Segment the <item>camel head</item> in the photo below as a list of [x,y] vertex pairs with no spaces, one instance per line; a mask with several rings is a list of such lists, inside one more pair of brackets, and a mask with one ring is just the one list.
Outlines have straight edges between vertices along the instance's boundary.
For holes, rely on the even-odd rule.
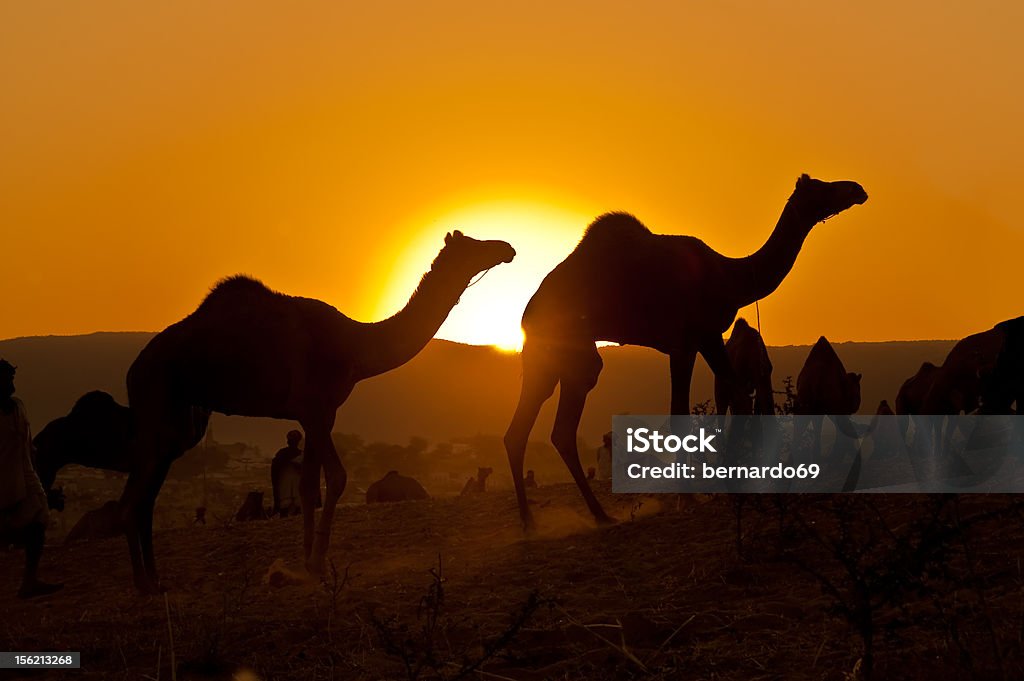
[[479,273],[488,270],[497,265],[511,262],[516,253],[509,243],[498,240],[476,240],[457,230],[446,235],[445,244],[432,266],[435,271],[442,267],[447,268],[453,273],[468,280]]
[[858,183],[851,181],[841,181],[827,182],[811,178],[804,173],[798,180],[793,194],[790,200],[798,203],[802,214],[817,224],[850,208],[864,203],[868,197],[864,189]]

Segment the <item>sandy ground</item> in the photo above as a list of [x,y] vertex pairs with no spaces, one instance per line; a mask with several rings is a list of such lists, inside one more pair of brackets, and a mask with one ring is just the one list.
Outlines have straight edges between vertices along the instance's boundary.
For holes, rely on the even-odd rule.
[[[26,602],[13,598],[22,560],[21,552],[0,553],[0,650],[81,650],[81,671],[37,673],[34,678],[105,679],[398,679],[421,678],[537,679],[686,678],[723,679],[856,679],[863,646],[852,625],[834,612],[834,599],[817,580],[771,550],[775,522],[769,511],[746,511],[744,558],[736,548],[736,518],[730,497],[617,496],[597,482],[598,495],[619,524],[594,527],[574,486],[558,485],[530,491],[539,532],[525,538],[511,493],[493,492],[477,497],[342,508],[335,524],[330,555],[337,572],[321,584],[281,579],[300,567],[301,520],[293,518],[158,532],[154,541],[167,597],[138,597],[131,588],[126,546],[121,538],[47,549],[43,577],[67,583],[57,596]],[[911,625],[879,631],[875,653],[875,678],[1022,678],[1021,637],[1024,630],[1024,581],[1021,576],[1022,520],[1004,518],[975,532],[967,565],[942,597],[923,596],[888,608],[912,613]],[[910,497],[894,495],[878,502],[894,518],[911,507]],[[519,628],[513,627],[514,614],[534,597],[538,603]],[[431,588],[439,565],[443,600]],[[285,569],[272,580],[267,577],[274,564]],[[807,555],[825,550],[808,542]]]

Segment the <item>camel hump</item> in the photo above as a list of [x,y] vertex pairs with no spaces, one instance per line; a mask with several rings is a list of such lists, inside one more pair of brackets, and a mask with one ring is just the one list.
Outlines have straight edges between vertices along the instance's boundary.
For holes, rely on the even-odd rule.
[[596,219],[587,227],[581,243],[594,243],[599,244],[643,237],[651,234],[650,230],[640,222],[637,218],[630,214],[622,212],[612,212],[603,214]]
[[817,361],[830,361],[834,358],[835,361],[840,363],[838,356],[833,347],[825,336],[821,336],[812,348],[807,360],[808,362]]
[[221,280],[215,284],[201,304],[200,308],[215,304],[225,299],[231,299],[239,297],[259,296],[271,293],[270,289],[257,279],[244,275],[235,275]]
[[121,405],[108,393],[101,391],[92,391],[83,395],[76,401],[69,414],[70,417],[77,418],[87,418],[122,410],[127,408]]

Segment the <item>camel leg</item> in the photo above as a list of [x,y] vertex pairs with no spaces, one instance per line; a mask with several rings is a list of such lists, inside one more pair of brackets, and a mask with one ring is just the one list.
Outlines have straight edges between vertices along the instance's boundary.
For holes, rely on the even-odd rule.
[[822,458],[822,434],[824,419],[824,415],[816,415],[813,417],[814,439],[814,443],[812,452],[811,461],[820,461]]
[[[714,378],[715,413],[724,417],[729,410],[731,401],[730,396],[730,388],[723,379],[716,374]],[[734,415],[737,409],[735,406],[733,410]]]
[[580,461],[577,442],[578,429],[588,392],[595,386],[603,363],[594,345],[582,349],[579,356],[573,355],[571,362],[566,363],[560,380],[561,390],[551,440],[567,467],[578,487],[589,509],[599,524],[611,524],[616,522],[608,516],[590,488]]
[[331,430],[333,426],[333,417],[328,423],[316,428],[306,428],[307,449],[314,449],[323,468],[326,481],[326,490],[320,520],[313,539],[311,552],[307,559],[306,568],[310,574],[318,576],[324,574],[324,565],[330,542],[331,529],[336,508],[347,482],[347,475],[331,439]]
[[[700,347],[700,351],[714,374],[716,387],[716,400],[720,384],[724,395],[730,395],[733,388],[734,380],[732,365],[725,348],[723,339],[719,336],[710,339]],[[691,364],[691,375],[692,373],[692,362]]]
[[303,558],[308,561],[312,553],[315,524],[315,514],[316,502],[319,495],[321,466],[320,461],[317,457],[317,452],[310,447],[307,438],[307,446],[303,454],[300,476],[299,489],[303,519]]
[[147,575],[152,584],[160,585],[155,564],[152,530],[154,510],[156,499],[165,480],[170,466],[170,462],[179,457],[175,456],[171,459],[158,464],[149,481],[149,485],[144,498],[137,511],[139,518],[139,538],[143,564]]
[[[706,360],[714,375],[716,396],[717,427],[726,432],[725,411],[717,409],[720,388],[723,395],[734,395],[735,378],[733,368],[721,336],[716,336],[708,340],[700,349],[702,355]],[[726,445],[724,455],[724,460],[730,463],[737,461],[743,434],[751,429],[754,417],[748,415],[746,407],[740,408],[742,415],[737,415],[735,405],[733,411],[733,422],[726,435]]]
[[155,484],[156,479],[162,481],[160,474],[160,466],[154,458],[140,469],[130,474],[120,500],[121,510],[121,521],[127,538],[135,585],[141,593],[159,593],[159,585],[147,569],[144,547],[148,546],[151,562],[152,558],[151,534],[147,539],[143,537],[151,532],[151,505],[149,509],[149,522],[146,521],[146,506],[151,504],[150,498],[154,487],[158,490],[160,486]]
[[504,437],[504,443],[509,462],[522,523],[525,530],[529,531],[534,528],[534,522],[528,504],[523,477],[525,452],[529,436],[543,403],[552,395],[558,382],[557,376],[546,364],[533,355],[528,343],[523,352],[523,375],[521,393],[515,413]]
[[696,356],[696,348],[685,348],[670,354],[671,398],[671,415],[690,415],[690,388]]

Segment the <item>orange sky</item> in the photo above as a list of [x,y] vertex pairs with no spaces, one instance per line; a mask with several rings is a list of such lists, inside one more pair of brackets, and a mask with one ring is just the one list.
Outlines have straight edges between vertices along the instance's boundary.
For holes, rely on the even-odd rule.
[[807,343],[824,334],[837,341],[961,337],[1023,312],[1016,264],[1024,253],[1024,233],[1017,212],[1024,166],[1024,5],[1019,3],[845,2],[483,2],[279,3],[247,2],[12,2],[0,4],[0,229],[4,230],[0,337],[107,330],[157,330],[191,312],[215,279],[247,272],[282,291],[322,298],[358,320],[381,318],[402,304],[450,230],[511,241],[520,254],[466,294],[440,336],[475,342],[514,343],[521,309],[545,273],[572,248],[589,219],[609,209],[632,211],[655,231],[697,235],[728,256],[746,254],[765,240],[799,174],[861,181],[871,200],[813,231],[789,279],[760,307],[764,334],[770,344]]

